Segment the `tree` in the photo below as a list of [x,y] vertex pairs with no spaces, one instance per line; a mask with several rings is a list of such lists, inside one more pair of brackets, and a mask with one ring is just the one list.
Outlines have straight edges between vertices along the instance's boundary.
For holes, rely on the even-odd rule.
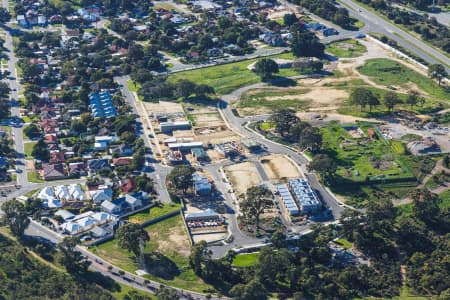
[[0,23],[4,24],[5,23],[9,22],[11,18],[11,16],[7,9],[3,8],[0,8]]
[[448,76],[448,74],[444,66],[440,64],[434,64],[428,67],[428,76],[433,79],[437,79],[438,81],[439,86],[441,85],[441,81]]
[[357,88],[351,93],[350,98],[350,102],[355,105],[359,105],[361,107],[361,111],[365,111],[365,108],[368,104],[370,107],[370,112],[372,109],[372,107],[380,104],[377,96],[372,93],[369,89],[365,88]]
[[86,132],[87,128],[87,125],[81,121],[76,119],[74,119],[71,123],[70,131],[77,133],[82,133]]
[[118,241],[118,245],[123,248],[133,253],[135,257],[139,257],[141,249],[140,248],[142,243],[148,242],[150,239],[148,232],[143,229],[139,224],[129,223],[122,226],[118,229],[116,233],[116,237]]
[[283,136],[290,133],[291,128],[295,125],[300,122],[300,120],[296,115],[295,111],[291,109],[281,109],[277,111],[270,117],[270,121],[274,123],[275,125],[275,131],[282,135]]
[[15,236],[20,237],[23,235],[25,230],[28,226],[30,222],[28,218],[27,213],[25,207],[22,203],[17,200],[13,199],[3,203],[1,206],[1,208],[4,214],[2,218],[2,222],[6,224],[10,229],[11,233]]
[[270,190],[265,187],[261,186],[254,186],[247,189],[246,194],[244,198],[240,203],[240,208],[244,216],[248,220],[254,220],[258,231],[260,220],[260,216],[264,211],[267,206],[271,204],[272,198],[272,194]]
[[190,256],[189,257],[189,261],[190,265],[194,271],[196,275],[201,275],[202,273],[202,267],[205,261],[205,260],[210,259],[210,253],[207,248],[207,245],[205,241],[201,241],[198,243],[194,244],[194,245],[191,250]]
[[140,44],[132,43],[128,48],[128,57],[131,61],[135,62],[141,60],[143,57],[144,59],[144,52],[143,48]]
[[31,155],[36,158],[44,161],[48,161],[50,157],[50,153],[46,144],[43,139],[40,139],[33,147]]
[[254,72],[259,76],[260,76],[263,81],[267,80],[272,78],[274,73],[279,73],[279,69],[278,65],[274,60],[267,58],[263,58],[259,60],[258,60],[255,65]]
[[388,109],[388,111],[392,111],[397,104],[400,103],[400,100],[397,94],[393,92],[388,92],[384,95],[383,100],[384,100],[384,104]]
[[422,190],[417,190],[412,194],[413,203],[412,210],[413,216],[422,221],[428,223],[438,220],[440,214],[439,203],[438,197],[434,194],[432,194],[427,188]]
[[303,30],[298,30],[290,33],[293,35],[291,47],[292,53],[297,57],[322,57],[324,54],[325,45],[321,44],[319,40],[315,35],[315,34],[309,31]]
[[178,299],[178,294],[176,290],[172,288],[166,286],[162,286],[158,291],[156,294],[158,298],[158,300],[169,300]]
[[40,129],[34,124],[32,124],[24,128],[24,132],[27,137],[31,139],[37,138],[41,136],[41,134]]
[[167,177],[167,181],[169,182],[172,187],[179,191],[186,192],[186,190],[192,186],[193,182],[192,175],[194,174],[195,170],[192,166],[182,165],[178,166],[175,166],[172,170],[168,175]]
[[309,126],[304,129],[300,132],[299,140],[299,144],[301,148],[305,149],[309,149],[312,151],[311,152],[315,153],[319,151],[322,145],[322,134],[321,134],[319,129],[318,128]]
[[289,26],[293,25],[293,24],[298,22],[298,19],[294,12],[290,14],[285,14],[283,17],[284,25],[289,27]]
[[421,96],[419,92],[415,90],[411,90],[410,92],[409,90],[408,96],[406,100],[406,103],[410,105],[412,109],[413,106],[418,104],[423,105],[425,102],[425,98]]
[[327,155],[325,154],[317,154],[313,159],[313,160],[307,165],[308,171],[314,171],[318,173],[322,180],[323,181],[325,182],[333,179],[335,174],[337,170],[337,165],[335,161]]
[[77,251],[76,248],[77,245],[80,241],[78,237],[65,237],[62,242],[57,245],[59,251],[58,260],[61,265],[65,267],[68,272],[72,274],[84,274],[87,270],[90,264],[89,260],[80,253],[82,252]]
[[279,249],[285,247],[286,245],[287,240],[286,239],[286,232],[283,230],[277,230],[272,234],[271,239],[272,244],[274,247]]
[[189,96],[195,92],[196,84],[191,81],[183,79],[180,80],[175,83],[175,95],[184,99],[189,97]]
[[268,293],[265,287],[261,282],[256,279],[252,279],[249,283],[245,284],[238,284],[233,287],[230,291],[230,294],[235,298],[241,300],[262,300],[267,299],[268,295]]

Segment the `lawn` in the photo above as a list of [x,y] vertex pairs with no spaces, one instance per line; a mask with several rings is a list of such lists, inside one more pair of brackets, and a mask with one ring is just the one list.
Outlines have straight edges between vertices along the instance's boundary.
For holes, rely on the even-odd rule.
[[338,41],[328,44],[326,47],[325,51],[330,54],[337,57],[342,58],[349,58],[358,57],[365,53],[367,50],[365,46],[361,44],[356,40],[351,39],[348,39],[344,40]]
[[425,76],[420,74],[413,70],[408,68],[400,63],[389,59],[381,58],[371,59],[366,61],[366,64],[358,69],[361,74],[369,76],[372,80],[378,84],[388,86],[399,86],[407,89],[411,89],[411,83],[416,86],[430,96],[429,98],[433,98],[436,100],[449,101],[450,93],[439,86],[436,82]]
[[339,245],[345,249],[349,249],[353,247],[353,244],[347,240],[340,238],[342,239],[338,239],[333,242]]
[[37,143],[35,142],[27,142],[25,143],[24,144],[24,151],[26,156],[30,158],[32,157],[31,152],[32,154],[33,146]]
[[[212,288],[196,275],[190,267],[188,259],[190,252],[190,246],[181,215],[178,215],[146,227],[145,228],[150,236],[150,241],[146,243],[144,251],[146,258],[148,271],[152,274],[147,275],[149,279],[157,281],[167,285],[199,292]],[[117,240],[113,240],[91,248],[91,251],[113,264],[127,271],[134,273],[138,267],[133,255],[129,252],[123,249],[118,246]]]
[[[326,147],[324,151],[330,156],[334,157],[339,167],[337,173],[342,179],[361,182],[369,180],[409,178],[414,176],[407,166],[404,166],[402,161],[397,153],[390,147],[389,143],[385,142],[381,137],[375,139],[361,138],[353,138],[341,125],[332,123],[328,126],[321,129]],[[375,128],[371,124],[363,123],[356,124],[367,135],[368,128]],[[345,126],[356,126],[354,124]]]
[[149,220],[151,220],[162,216],[171,213],[175,211],[179,211],[181,207],[181,205],[176,203],[171,203],[173,204],[163,204],[160,206],[155,206],[140,212],[133,215],[129,216],[128,220],[132,223],[136,223],[141,224]]
[[[259,77],[253,72],[247,68],[251,64],[257,61],[257,59],[250,59],[252,60],[247,60],[198,69],[175,73],[169,76],[170,81],[174,82],[180,79],[187,79],[198,84],[207,84],[213,87],[217,94],[226,94],[240,87],[250,85],[261,81]],[[276,74],[277,76],[284,77],[288,77],[302,74],[301,72],[294,69],[280,69],[280,73]],[[271,58],[293,59],[292,53],[285,53],[280,55],[272,56]]]
[[129,80],[126,82],[128,89],[132,92],[138,92],[138,90],[139,90],[141,86],[140,84],[136,82],[136,84],[133,80]]
[[35,172],[28,172],[27,175],[28,181],[34,183],[41,183],[45,182],[44,180],[40,179],[39,175],[38,173],[34,171]]
[[235,257],[234,258],[232,264],[237,267],[247,267],[255,265],[258,261],[259,256],[259,252],[256,252],[252,253],[245,253],[239,254]]

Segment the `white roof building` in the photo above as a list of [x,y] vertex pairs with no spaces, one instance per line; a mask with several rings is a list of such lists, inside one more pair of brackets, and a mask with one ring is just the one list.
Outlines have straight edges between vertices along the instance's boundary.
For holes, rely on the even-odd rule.
[[83,201],[87,200],[87,196],[86,195],[82,189],[80,185],[76,184],[71,184],[69,187],[69,192],[72,198],[73,199],[79,201]]
[[50,187],[46,187],[42,189],[37,196],[38,199],[45,200],[51,200],[55,198],[54,192],[52,188]]
[[69,191],[67,187],[67,186],[62,185],[60,186],[56,186],[54,190],[54,193],[57,198],[64,201],[69,201],[71,198]]

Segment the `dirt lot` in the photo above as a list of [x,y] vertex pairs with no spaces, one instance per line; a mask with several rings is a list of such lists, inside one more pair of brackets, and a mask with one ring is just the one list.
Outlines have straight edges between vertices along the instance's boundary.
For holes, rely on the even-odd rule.
[[280,154],[275,154],[267,156],[260,158],[265,171],[269,178],[273,180],[283,180],[293,178],[301,178],[302,176],[300,172],[296,166],[288,159],[284,155]]
[[176,102],[162,101],[158,102],[160,103],[147,102],[143,102],[145,108],[149,116],[153,116],[155,114],[166,114],[177,113],[181,113],[183,112],[183,108],[181,104]]
[[255,166],[252,162],[246,162],[237,164],[225,167],[224,169],[227,175],[228,176],[237,196],[238,196],[246,192],[247,189],[255,185],[259,184],[262,180]]

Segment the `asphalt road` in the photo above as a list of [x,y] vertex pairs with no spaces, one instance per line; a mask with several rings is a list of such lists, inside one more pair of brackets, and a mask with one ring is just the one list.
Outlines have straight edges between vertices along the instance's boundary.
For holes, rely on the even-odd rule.
[[432,64],[444,64],[450,74],[450,60],[448,57],[432,47],[429,46],[424,42],[416,38],[409,33],[403,30],[382,18],[376,14],[364,8],[351,0],[339,0],[349,11],[350,15],[360,20],[366,24],[362,31],[367,33],[372,32],[380,33],[395,41],[404,48]]
[[[143,140],[148,149],[153,149],[149,136],[152,132],[148,129],[149,121],[143,113],[139,113],[138,104],[132,92],[128,88],[127,84],[128,76],[114,77],[114,79],[120,86],[123,95],[128,103],[133,108],[133,112],[136,116],[136,122],[141,125],[138,133]],[[149,165],[148,175],[153,179],[156,184],[155,187],[159,196],[159,200],[162,202],[170,203],[171,201],[165,182],[166,182],[166,178],[172,168],[163,165],[157,161],[153,154],[146,153],[146,161]]]

